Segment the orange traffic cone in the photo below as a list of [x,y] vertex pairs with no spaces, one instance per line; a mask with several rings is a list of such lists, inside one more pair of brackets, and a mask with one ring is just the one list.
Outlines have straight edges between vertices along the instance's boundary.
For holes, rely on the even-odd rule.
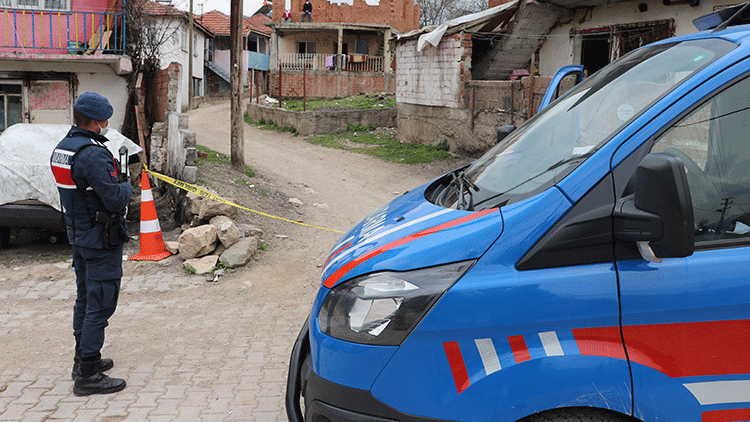
[[171,255],[171,252],[166,251],[158,219],[150,185],[145,168],[142,173],[142,187],[141,210],[140,233],[140,253],[130,257],[130,260],[142,261],[144,260],[159,261]]

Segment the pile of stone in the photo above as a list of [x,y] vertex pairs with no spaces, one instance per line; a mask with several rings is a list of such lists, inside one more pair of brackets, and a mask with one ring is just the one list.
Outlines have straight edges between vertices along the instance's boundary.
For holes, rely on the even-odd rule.
[[231,218],[236,212],[236,208],[192,193],[187,193],[183,204],[187,220],[191,222],[180,235],[177,241],[165,242],[166,249],[185,260],[183,265],[187,268],[195,270],[195,274],[206,274],[211,272],[219,262],[228,268],[234,268],[246,265],[257,250],[262,231],[258,228],[250,224],[238,225]]

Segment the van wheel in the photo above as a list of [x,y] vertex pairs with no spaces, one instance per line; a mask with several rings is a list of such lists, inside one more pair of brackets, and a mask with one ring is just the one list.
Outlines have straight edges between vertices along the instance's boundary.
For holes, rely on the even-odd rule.
[[8,227],[0,227],[0,249],[3,249],[8,247],[10,239],[10,228]]
[[601,409],[587,408],[566,408],[562,409],[557,409],[529,416],[517,422],[633,422],[638,420],[632,417]]

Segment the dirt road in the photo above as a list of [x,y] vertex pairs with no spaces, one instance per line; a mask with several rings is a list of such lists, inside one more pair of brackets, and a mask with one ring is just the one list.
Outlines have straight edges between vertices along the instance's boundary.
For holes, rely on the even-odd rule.
[[[291,197],[295,197],[304,202],[300,210],[306,223],[345,231],[372,211],[406,191],[418,186],[459,165],[457,160],[417,165],[408,165],[385,162],[370,156],[309,144],[301,137],[288,133],[262,130],[246,124],[244,128],[244,156],[246,163],[264,178],[273,181],[277,187]],[[278,227],[282,234],[290,236],[278,247],[274,247],[267,258],[273,262],[267,267],[247,269],[252,273],[260,271],[267,276],[274,274],[282,275],[278,283],[290,283],[289,277],[317,282],[320,275],[319,267],[341,234],[332,233],[284,223],[285,227]],[[230,151],[229,102],[205,106],[189,112],[189,128],[196,133],[198,144],[228,155]]]

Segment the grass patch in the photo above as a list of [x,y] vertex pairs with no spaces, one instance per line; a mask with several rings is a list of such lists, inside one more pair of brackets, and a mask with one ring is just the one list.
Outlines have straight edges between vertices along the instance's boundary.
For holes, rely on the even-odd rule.
[[[208,163],[222,163],[227,164],[231,166],[231,158],[226,155],[212,150],[208,148],[203,146],[197,145],[196,147],[198,151],[203,152],[207,155],[205,158],[198,157],[198,166],[202,166]],[[257,176],[256,175],[255,171],[247,165],[245,163],[244,167],[245,175],[252,178]]]
[[[395,97],[390,97],[380,100],[377,95],[371,95],[364,94],[345,98],[327,99],[306,99],[306,110],[310,111],[326,107],[347,107],[355,109],[370,109],[396,107],[396,101]],[[303,99],[295,98],[297,99],[284,99],[282,103],[282,108],[293,111],[303,111]]]
[[451,156],[442,146],[432,146],[415,143],[402,143],[395,139],[393,135],[372,132],[358,129],[365,129],[350,126],[349,131],[328,135],[310,137],[306,140],[313,144],[373,155],[387,161],[410,164],[430,162],[450,158]]
[[263,130],[272,130],[280,132],[289,132],[296,136],[299,134],[296,128],[289,126],[281,127],[276,124],[276,122],[270,121],[265,121],[263,118],[259,121],[255,121],[251,119],[247,112],[244,115],[244,121],[249,124],[257,127]]

